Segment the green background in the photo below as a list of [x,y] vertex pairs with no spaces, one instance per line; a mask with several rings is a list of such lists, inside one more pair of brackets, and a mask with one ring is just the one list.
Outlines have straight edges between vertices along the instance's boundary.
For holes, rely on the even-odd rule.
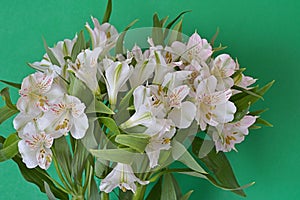
[[[300,165],[300,155],[299,151],[300,135],[299,131],[300,105],[299,80],[300,68],[299,64],[300,56],[300,1],[295,0],[172,0],[113,0],[113,12],[111,21],[120,31],[135,18],[140,19],[135,27],[151,26],[153,13],[158,12],[161,17],[168,15],[173,19],[180,11],[193,9],[192,13],[186,14],[184,18],[184,33],[191,34],[197,29],[201,36],[209,39],[214,35],[216,28],[220,27],[220,32],[217,42],[229,47],[225,51],[238,58],[242,67],[247,67],[247,74],[260,79],[258,84],[262,85],[274,79],[277,81],[274,86],[265,96],[265,100],[256,105],[256,109],[267,107],[271,109],[262,116],[273,123],[274,127],[252,131],[243,144],[237,146],[239,153],[232,152],[228,155],[240,183],[245,184],[252,181],[256,181],[255,185],[245,190],[249,200],[299,199],[300,193],[299,173]],[[55,0],[47,1],[37,0],[25,1],[13,0],[7,1],[1,0],[0,13],[0,78],[12,81],[19,82],[32,71],[25,63],[40,60],[44,52],[42,41],[42,35],[50,45],[65,38],[73,38],[74,34],[83,28],[86,21],[90,21],[90,15],[101,18],[106,4],[106,0],[90,0],[86,1],[78,0]],[[16,165],[11,161],[0,163],[0,199],[46,199],[45,195],[39,192],[36,186],[27,183],[21,176]],[[222,191],[214,187],[205,181],[189,177],[179,176],[180,183],[184,192],[194,188],[194,192],[191,199],[204,199],[215,200],[224,199],[233,200],[242,198],[230,192]],[[5,122],[0,129],[0,134],[6,136],[13,131],[11,122]]]

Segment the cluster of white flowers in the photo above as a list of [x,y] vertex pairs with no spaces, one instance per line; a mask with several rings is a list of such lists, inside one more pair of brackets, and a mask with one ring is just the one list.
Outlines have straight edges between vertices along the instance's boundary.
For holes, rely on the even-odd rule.
[[[93,30],[87,23],[86,27],[90,35],[92,43],[91,48],[81,51],[73,62],[70,58],[72,53],[71,51],[78,38],[59,42],[54,48],[50,48],[58,62],[57,66],[51,63],[49,55],[45,54],[43,61],[31,64],[40,71],[24,78],[20,92],[21,96],[17,104],[20,113],[14,120],[14,125],[20,137],[19,148],[24,163],[30,168],[38,166],[44,169],[48,168],[52,159],[51,147],[55,139],[65,135],[69,132],[76,139],[83,138],[88,128],[88,118],[84,111],[88,105],[84,105],[78,98],[67,94],[67,81],[71,72],[96,95],[101,95],[99,80],[106,85],[107,99],[112,109],[117,107],[119,93],[134,88],[133,97],[133,104],[135,112],[129,119],[120,125],[120,129],[124,130],[138,126],[142,126],[146,128],[144,133],[150,136],[149,144],[145,148],[151,168],[157,167],[161,150],[167,150],[171,148],[172,137],[176,134],[176,130],[189,128],[195,119],[202,131],[210,129],[210,136],[215,143],[216,150],[225,152],[235,149],[235,144],[242,142],[248,133],[248,129],[256,120],[255,116],[246,115],[239,121],[232,123],[236,109],[234,103],[230,101],[230,97],[238,91],[232,89],[233,85],[237,85],[246,89],[256,80],[243,74],[241,79],[235,81],[231,76],[239,69],[239,65],[227,54],[222,54],[212,58],[213,50],[210,44],[195,32],[186,43],[176,41],[165,47],[154,44],[151,38],[147,39],[150,46],[145,52],[137,45],[125,55],[110,56],[110,51],[115,45],[119,35],[114,27],[107,23],[100,25],[97,19],[92,18],[94,25]],[[135,192],[135,181],[143,185],[149,182],[142,181],[135,176],[130,165],[118,163],[113,171],[101,182],[100,190],[107,192],[118,186],[123,190],[131,190]]]

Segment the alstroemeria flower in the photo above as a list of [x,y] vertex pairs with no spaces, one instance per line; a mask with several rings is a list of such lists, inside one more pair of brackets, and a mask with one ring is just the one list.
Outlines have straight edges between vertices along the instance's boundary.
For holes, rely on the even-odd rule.
[[167,119],[157,119],[156,122],[155,126],[149,127],[146,131],[145,133],[151,135],[151,137],[149,143],[146,147],[145,150],[150,162],[149,164],[151,169],[158,165],[159,156],[161,150],[167,150],[171,148],[170,142],[176,131],[175,126],[171,120]]
[[210,127],[208,132],[212,132],[212,137],[215,143],[216,148],[217,152],[219,151],[228,152],[232,150],[232,149],[236,151],[237,151],[234,145],[240,143],[244,140],[245,136],[248,135],[248,129],[251,125],[255,123],[256,119],[256,117],[248,115],[245,115],[240,121],[233,123],[231,123],[221,124],[216,127]]
[[59,137],[67,134],[69,131],[75,139],[83,138],[88,128],[88,120],[84,110],[86,106],[76,97],[65,94],[63,97],[57,99],[56,102],[52,106],[50,111],[45,113],[39,121],[41,125],[48,132],[52,132],[55,137]]
[[57,74],[53,71],[48,73],[37,72],[33,74],[30,75],[23,80],[19,93],[21,97],[19,99],[17,103],[17,107],[21,112],[30,113],[38,113],[42,111],[47,111],[49,108],[49,96],[51,96],[50,98],[54,96],[58,96],[63,94],[63,90],[61,86],[56,85],[53,87],[54,78]]
[[234,104],[228,100],[232,94],[232,91],[229,89],[221,91],[216,91],[217,80],[214,76],[210,76],[210,77],[200,82],[197,88],[196,95],[196,103],[197,107],[196,120],[200,126],[201,130],[205,130],[207,124],[212,126],[216,126],[220,123],[226,123],[233,120],[235,111],[236,113],[236,108]]
[[73,71],[77,77],[87,85],[94,93],[94,94],[98,94],[100,93],[100,89],[98,83],[97,75],[98,67],[98,61],[99,55],[102,51],[102,48],[95,48],[95,49],[91,51],[92,50],[87,49],[79,54],[76,59],[75,63],[69,63],[69,70]]
[[213,53],[211,45],[208,43],[206,39],[202,39],[199,34],[196,31],[189,39],[187,45],[181,42],[176,41],[171,44],[171,45],[172,46],[167,49],[178,58],[180,58],[185,62],[191,63],[193,59],[194,60],[195,60],[199,63],[205,62],[212,54]]
[[116,105],[117,101],[117,97],[118,93],[122,87],[127,81],[131,75],[133,70],[133,67],[128,65],[126,62],[114,62],[110,64],[110,65],[105,71],[105,80],[107,88],[107,92],[109,97],[109,101],[111,105]]
[[93,17],[91,17],[92,20],[94,25],[94,29],[91,28],[87,22],[85,26],[89,33],[91,38],[92,44],[93,49],[100,47],[105,51],[103,52],[108,52],[115,44],[116,41],[118,37],[118,33],[114,26],[108,23],[105,23],[101,25],[97,19]]
[[218,81],[217,86],[217,90],[222,90],[231,88],[234,84],[234,82],[232,78],[229,76],[232,76],[234,74],[236,66],[236,64],[232,58],[227,54],[220,54],[222,55],[217,56],[212,63],[212,68],[211,73],[216,77]]
[[152,125],[155,121],[154,114],[153,116],[152,110],[151,99],[150,88],[146,88],[145,86],[140,86],[135,89],[133,93],[134,101],[135,113],[125,122],[120,125],[120,128],[125,129],[133,127],[138,125],[142,125],[148,127]]
[[24,128],[22,132],[18,132],[21,139],[18,144],[19,151],[22,157],[23,162],[25,163],[28,168],[34,168],[38,166],[43,169],[48,169],[51,163],[52,159],[52,153],[50,148],[51,148],[53,142],[53,138],[44,131],[39,130],[36,124],[33,124],[36,122],[29,122]]
[[107,193],[110,193],[114,188],[119,187],[124,193],[128,190],[131,190],[134,194],[136,191],[136,186],[135,182],[137,182],[142,185],[145,185],[149,183],[149,181],[143,181],[136,177],[130,165],[121,163],[117,163],[117,164],[114,168],[101,182],[100,187],[100,191],[103,191]]

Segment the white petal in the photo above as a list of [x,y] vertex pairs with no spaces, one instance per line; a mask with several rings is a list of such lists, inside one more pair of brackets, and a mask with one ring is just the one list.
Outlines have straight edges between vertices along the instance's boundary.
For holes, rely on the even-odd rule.
[[35,168],[38,164],[36,157],[36,151],[34,150],[32,150],[27,146],[25,141],[24,140],[20,140],[18,144],[19,151],[22,157],[22,161],[25,163],[27,168]]
[[70,130],[71,134],[75,139],[79,139],[83,138],[87,130],[89,125],[88,124],[88,119],[86,115],[84,114],[83,113],[80,117],[74,118],[72,120],[72,126]]
[[180,108],[173,108],[171,112],[169,113],[168,117],[174,122],[175,126],[182,129],[184,128],[188,128],[191,124],[196,114],[196,106],[192,103],[188,101],[184,102],[183,102]]

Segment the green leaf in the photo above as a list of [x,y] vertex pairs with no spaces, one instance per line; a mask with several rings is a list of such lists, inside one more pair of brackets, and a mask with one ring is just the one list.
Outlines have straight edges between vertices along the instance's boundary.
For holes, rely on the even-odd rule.
[[70,84],[68,89],[68,93],[73,96],[78,97],[85,105],[89,105],[92,104],[93,100],[94,100],[94,96],[92,92],[82,81],[75,77],[76,76],[72,73],[69,73]]
[[[256,87],[251,90],[251,92],[253,92],[257,94],[259,96],[255,96],[252,95],[248,93],[243,92],[232,96],[230,99],[235,105],[237,108],[237,109],[236,113],[238,113],[239,113],[239,117],[234,119],[233,121],[237,121],[243,117],[244,116],[240,114],[242,113],[247,114],[246,110],[248,109],[250,103],[252,105],[261,98],[257,97],[260,96],[262,96],[269,90],[272,85],[273,85],[274,81],[271,81],[271,82],[265,85],[264,87],[260,88]],[[235,116],[236,118],[237,114]]]
[[101,160],[106,160],[114,162],[118,162],[126,164],[132,164],[132,163],[134,159],[137,154],[126,150],[129,150],[124,148],[122,149],[105,149],[95,150],[93,149],[89,150],[93,156],[94,155],[97,158]]
[[175,191],[177,199],[179,199],[183,196],[182,195],[181,189],[175,177],[172,173],[167,173],[171,176],[173,184]]
[[261,124],[269,127],[273,127],[273,125],[269,122],[261,118],[257,118],[255,123],[253,124]]
[[73,158],[71,164],[71,174],[75,181],[76,179],[81,186],[83,172],[84,170],[88,159],[89,153],[84,146],[80,140],[76,140],[75,143],[75,148]]
[[[215,149],[213,149],[205,156],[201,155],[200,159],[212,173],[216,178],[217,179],[216,184],[217,184],[223,188],[230,188],[232,189],[241,187],[240,186],[236,179],[230,164],[226,156],[223,152],[219,152],[217,153]],[[201,153],[200,150],[204,140],[198,137],[196,137],[193,142],[192,147],[192,149],[193,153],[197,156]],[[246,196],[246,195],[243,190],[234,190],[233,192],[237,194],[242,196]],[[205,177],[209,177],[211,176],[207,176]]]
[[211,46],[213,47],[216,39],[218,37],[219,33],[219,28],[218,26],[216,32],[210,41]]
[[105,173],[109,165],[109,162],[107,161],[103,161],[96,159],[95,164],[95,176],[101,179],[105,178],[106,174]]
[[17,107],[13,104],[12,103],[10,98],[9,89],[8,87],[5,88],[0,91],[0,93],[2,97],[5,102],[6,106],[11,109],[14,110],[18,111]]
[[168,44],[170,45],[175,41],[182,41],[182,20],[180,20],[171,31],[171,33]]
[[3,107],[1,107],[0,110],[0,124],[1,124],[12,116],[16,114],[17,113],[19,112],[17,110],[13,110],[6,106]]
[[170,173],[164,175],[164,179],[162,187],[161,199],[166,200],[176,200],[177,198],[175,188],[173,183],[173,179]]
[[22,161],[20,155],[16,155],[13,159],[19,167],[20,171],[23,176],[27,181],[32,183],[38,186],[41,192],[45,193],[44,181],[45,182],[49,185],[49,187],[50,189],[56,198],[63,200],[68,200],[68,194],[63,191],[56,186],[49,177],[51,176],[44,170],[38,167],[31,169],[27,168],[25,164]]
[[75,61],[79,53],[86,48],[86,44],[84,36],[84,34],[83,30],[81,30],[76,41],[73,46],[71,54],[72,62],[76,62]]
[[69,144],[68,144],[65,136],[64,136],[54,140],[54,144],[52,147],[52,151],[60,167],[65,176],[70,183],[72,182],[71,176],[72,162],[72,156],[70,150]]
[[56,57],[53,52],[48,46],[46,40],[43,38],[44,47],[47,54],[50,60],[50,61],[53,65],[60,66],[60,65]]
[[89,105],[85,112],[88,113],[101,113],[108,114],[112,115],[110,114],[115,114],[114,112],[101,101],[95,100],[94,102]]
[[11,82],[3,80],[0,80],[0,82],[4,83],[13,87],[18,88],[16,89],[21,89],[21,84]]
[[175,161],[176,160],[177,160],[181,162],[191,169],[200,173],[204,173],[205,174],[207,173],[197,162],[187,150],[182,144],[177,141],[173,139],[172,142],[172,155]]
[[248,90],[244,88],[240,87],[236,85],[235,84],[232,88],[232,89],[238,90],[250,95],[258,98],[264,100],[263,97],[256,93],[251,91],[252,90]]
[[44,181],[45,193],[47,194],[48,200],[56,200],[56,199],[50,188],[50,187],[47,182]]
[[150,138],[148,135],[142,134],[135,134],[129,135],[125,134],[121,134],[116,136],[115,141],[119,143],[129,147],[137,151],[143,153],[146,147],[149,143]]
[[107,22],[109,22],[110,16],[111,16],[112,8],[112,0],[108,0],[108,1],[105,13],[103,17],[102,24],[103,24]]
[[153,187],[147,197],[146,200],[159,200],[161,199],[162,187],[162,182],[163,180],[161,176],[159,179]]
[[161,24],[158,16],[156,12],[153,16],[153,20],[152,37],[154,45],[164,45],[164,37],[163,33],[162,24]]
[[185,194],[185,195],[180,198],[180,200],[188,200],[193,192],[193,190],[190,190],[190,191]]
[[98,200],[100,199],[100,195],[98,191],[98,187],[94,178],[91,179],[93,180],[91,180],[89,189],[88,194],[88,200]]
[[[189,11],[184,11],[182,12],[174,19],[167,25],[164,33],[164,39],[167,37],[169,29],[171,29],[171,28],[180,18],[180,17],[186,13],[193,11],[191,10],[187,10]],[[181,19],[181,23],[182,25],[182,21]]]
[[249,115],[256,116],[257,116],[267,111],[268,110],[270,109],[267,108],[265,109],[263,109],[249,112]]
[[119,36],[116,43],[115,52],[116,55],[121,54],[123,54],[124,39],[127,31],[139,20],[135,19],[137,20],[132,21],[124,30]]
[[6,139],[2,145],[2,148],[0,148],[0,162],[2,162],[8,160],[12,158],[16,155],[17,155],[18,151],[18,143],[20,139],[19,138],[17,135],[18,134],[14,134],[16,133],[12,134]]
[[108,117],[99,117],[99,119],[101,122],[102,123],[108,128],[111,133],[112,131],[112,133],[117,135],[121,133],[120,132],[119,128],[116,123],[112,118]]

